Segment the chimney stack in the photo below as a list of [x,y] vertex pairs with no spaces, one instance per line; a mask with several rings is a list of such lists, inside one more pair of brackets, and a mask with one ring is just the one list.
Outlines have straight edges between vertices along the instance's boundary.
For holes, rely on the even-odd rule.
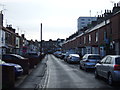
[[22,38],[25,38],[25,35],[23,34],[21,34]]
[[115,13],[119,11],[120,11],[120,7],[119,3],[115,3],[112,11],[114,12],[112,13]]
[[3,15],[1,10],[0,13],[0,25],[3,26]]

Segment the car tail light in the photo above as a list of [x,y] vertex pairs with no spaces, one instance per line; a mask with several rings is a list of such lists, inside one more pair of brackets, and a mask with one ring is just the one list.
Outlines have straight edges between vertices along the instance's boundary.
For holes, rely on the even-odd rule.
[[114,65],[114,70],[120,71],[120,65]]

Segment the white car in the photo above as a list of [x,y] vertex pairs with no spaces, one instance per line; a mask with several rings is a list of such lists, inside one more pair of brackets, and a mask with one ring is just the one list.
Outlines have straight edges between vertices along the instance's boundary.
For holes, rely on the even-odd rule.
[[80,59],[80,69],[84,69],[86,71],[89,69],[94,69],[96,64],[100,59],[101,61],[101,56],[98,54],[85,54],[82,59],[81,61]]
[[104,57],[100,62],[96,64],[95,69],[95,76],[96,78],[100,76],[106,78],[108,80],[108,84],[113,85],[115,81],[116,82],[120,82],[120,55],[108,55]]

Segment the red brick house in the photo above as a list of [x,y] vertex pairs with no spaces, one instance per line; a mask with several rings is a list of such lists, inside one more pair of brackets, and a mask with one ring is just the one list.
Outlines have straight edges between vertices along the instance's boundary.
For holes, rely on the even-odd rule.
[[102,17],[103,20],[93,27],[91,28],[86,29],[84,32],[70,40],[66,41],[63,45],[63,48],[67,50],[70,49],[74,49],[74,51],[77,47],[79,51],[79,54],[80,52],[83,56],[86,53],[96,53],[102,55],[100,56],[104,56],[108,54],[115,54],[120,55],[120,6],[117,6],[113,8],[113,12],[111,12],[105,11],[104,16],[105,17]]

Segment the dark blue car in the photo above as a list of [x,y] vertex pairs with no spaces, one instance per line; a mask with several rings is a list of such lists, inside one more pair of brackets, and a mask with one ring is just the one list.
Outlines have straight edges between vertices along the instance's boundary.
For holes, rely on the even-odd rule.
[[14,66],[15,72],[15,77],[17,77],[21,75],[22,75],[23,71],[22,67],[20,65],[12,63],[6,63],[0,59],[0,66]]

